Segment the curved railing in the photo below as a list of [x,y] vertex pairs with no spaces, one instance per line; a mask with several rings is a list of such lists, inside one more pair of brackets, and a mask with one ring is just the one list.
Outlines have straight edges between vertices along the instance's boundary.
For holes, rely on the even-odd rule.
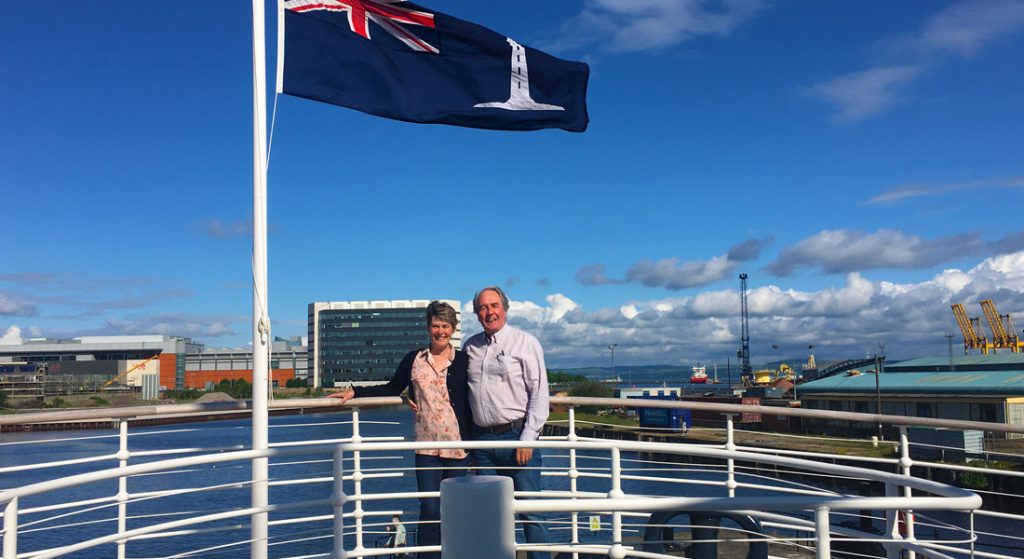
[[[674,545],[701,546],[696,534],[710,535],[714,543],[746,545],[748,551],[782,546],[818,556],[893,556],[902,550],[934,557],[1016,557],[1024,554],[977,551],[975,516],[1020,523],[1024,519],[1012,513],[993,511],[954,513],[982,508],[982,498],[972,491],[908,475],[922,463],[911,460],[905,424],[930,424],[915,418],[720,404],[552,397],[553,404],[702,409],[725,414],[722,443],[707,444],[596,439],[580,436],[574,412],[569,411],[564,437],[547,437],[532,445],[545,451],[544,492],[516,495],[514,510],[546,513],[554,536],[548,551],[610,554],[617,557],[675,557]],[[178,413],[207,413],[245,409],[244,404],[161,406],[0,416],[0,424],[111,418],[119,420],[119,452],[41,463],[2,467],[3,559],[111,555],[104,546],[115,546],[120,558],[139,548],[147,556],[179,557],[237,555],[244,546],[273,546],[284,557],[368,557],[390,555],[394,550],[376,547],[392,512],[415,510],[416,493],[409,469],[395,464],[417,448],[438,447],[369,433],[373,426],[360,412],[401,402],[396,398],[354,400],[348,436],[316,441],[280,441],[266,451],[238,450],[237,446],[176,448],[134,452],[128,449],[128,419]],[[846,456],[788,448],[769,450],[744,446],[732,416],[752,412],[899,425],[901,436],[898,457]],[[276,475],[268,481],[245,478],[245,464],[256,458],[270,458],[282,469],[308,463],[330,468],[327,472]],[[224,535],[243,528],[237,521],[265,513],[278,534],[273,541],[256,542]],[[249,508],[236,492],[261,481],[282,494],[266,508]],[[189,482],[151,491],[128,491],[127,480],[156,476],[187,475]],[[193,502],[201,495],[212,495],[220,510],[167,505],[161,512],[130,514],[159,500]],[[1021,427],[931,419],[930,425],[1006,433],[1024,432]],[[939,514],[944,538],[915,536],[915,516]],[[59,531],[63,521],[82,534],[81,540],[40,544],[42,529]],[[272,402],[271,408],[337,409],[335,400],[317,399]],[[106,482],[118,484],[115,492],[62,500],[61,495]],[[87,467],[115,459],[120,466],[58,478],[61,469]],[[55,479],[16,486],[19,473],[52,470]],[[748,519],[753,523],[708,530],[707,518]],[[926,463],[931,467],[961,472],[992,471],[967,465]],[[523,446],[519,443],[467,442],[456,445],[467,448]],[[859,484],[873,485],[878,495],[858,495],[848,489]],[[675,530],[691,531],[693,540],[677,540]],[[91,527],[116,523],[116,527],[99,535]],[[116,513],[97,520],[91,517],[116,508]],[[183,513],[185,517],[163,520],[167,514]],[[964,517],[957,527],[948,515]],[[409,552],[435,549],[412,545]],[[52,503],[31,501],[51,495]],[[180,542],[162,549],[160,542]],[[202,538],[216,535],[208,546]]]

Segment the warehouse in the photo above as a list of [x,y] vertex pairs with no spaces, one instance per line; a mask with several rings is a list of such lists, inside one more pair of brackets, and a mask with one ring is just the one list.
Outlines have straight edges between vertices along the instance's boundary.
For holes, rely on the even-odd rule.
[[[879,399],[882,414],[989,422],[1024,426],[1024,355],[1007,353],[1002,355],[972,356],[914,359],[883,367],[881,375],[876,375],[873,367],[847,372],[803,384],[798,387],[802,408],[864,413],[876,413]],[[835,420],[805,421],[804,429],[814,432],[834,432],[838,429],[852,429],[871,430],[871,426]],[[887,438],[896,433],[886,433]]]

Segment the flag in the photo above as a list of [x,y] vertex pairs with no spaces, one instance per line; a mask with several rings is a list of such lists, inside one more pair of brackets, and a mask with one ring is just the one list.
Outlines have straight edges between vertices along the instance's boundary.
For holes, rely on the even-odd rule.
[[426,9],[403,0],[287,0],[282,3],[284,25],[283,56],[279,56],[278,92],[355,109],[369,114],[416,123],[435,123],[479,128],[513,130],[533,130],[553,127],[582,133],[588,125],[585,99],[589,68],[585,63],[562,60],[531,48],[481,26]]

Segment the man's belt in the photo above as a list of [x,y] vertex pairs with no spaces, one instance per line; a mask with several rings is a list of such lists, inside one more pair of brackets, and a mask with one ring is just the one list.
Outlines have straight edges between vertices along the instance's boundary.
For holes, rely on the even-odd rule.
[[484,427],[477,425],[476,427],[479,431],[498,435],[503,434],[511,430],[521,430],[525,422],[525,419],[520,419],[511,422],[492,426]]

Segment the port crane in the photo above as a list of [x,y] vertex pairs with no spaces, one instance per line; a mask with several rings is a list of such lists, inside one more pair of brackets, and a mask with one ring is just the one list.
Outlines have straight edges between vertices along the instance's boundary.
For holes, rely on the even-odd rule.
[[748,382],[753,380],[752,370],[750,364],[749,329],[747,298],[747,274],[742,272],[739,277],[741,284],[741,348],[737,351],[737,355],[741,362],[741,380]]
[[1013,324],[1010,314],[1000,315],[993,301],[989,299],[980,302],[988,324],[993,337],[992,344],[994,348],[1003,349],[1009,349],[1015,353],[1020,352],[1024,347],[1024,342],[1021,341]]
[[994,345],[983,335],[979,335],[978,332],[983,332],[980,325],[980,318],[969,318],[964,308],[963,304],[957,303],[951,306],[955,318],[964,338],[964,353],[966,354],[972,349],[979,349],[983,355],[987,355],[990,350],[994,350]]

